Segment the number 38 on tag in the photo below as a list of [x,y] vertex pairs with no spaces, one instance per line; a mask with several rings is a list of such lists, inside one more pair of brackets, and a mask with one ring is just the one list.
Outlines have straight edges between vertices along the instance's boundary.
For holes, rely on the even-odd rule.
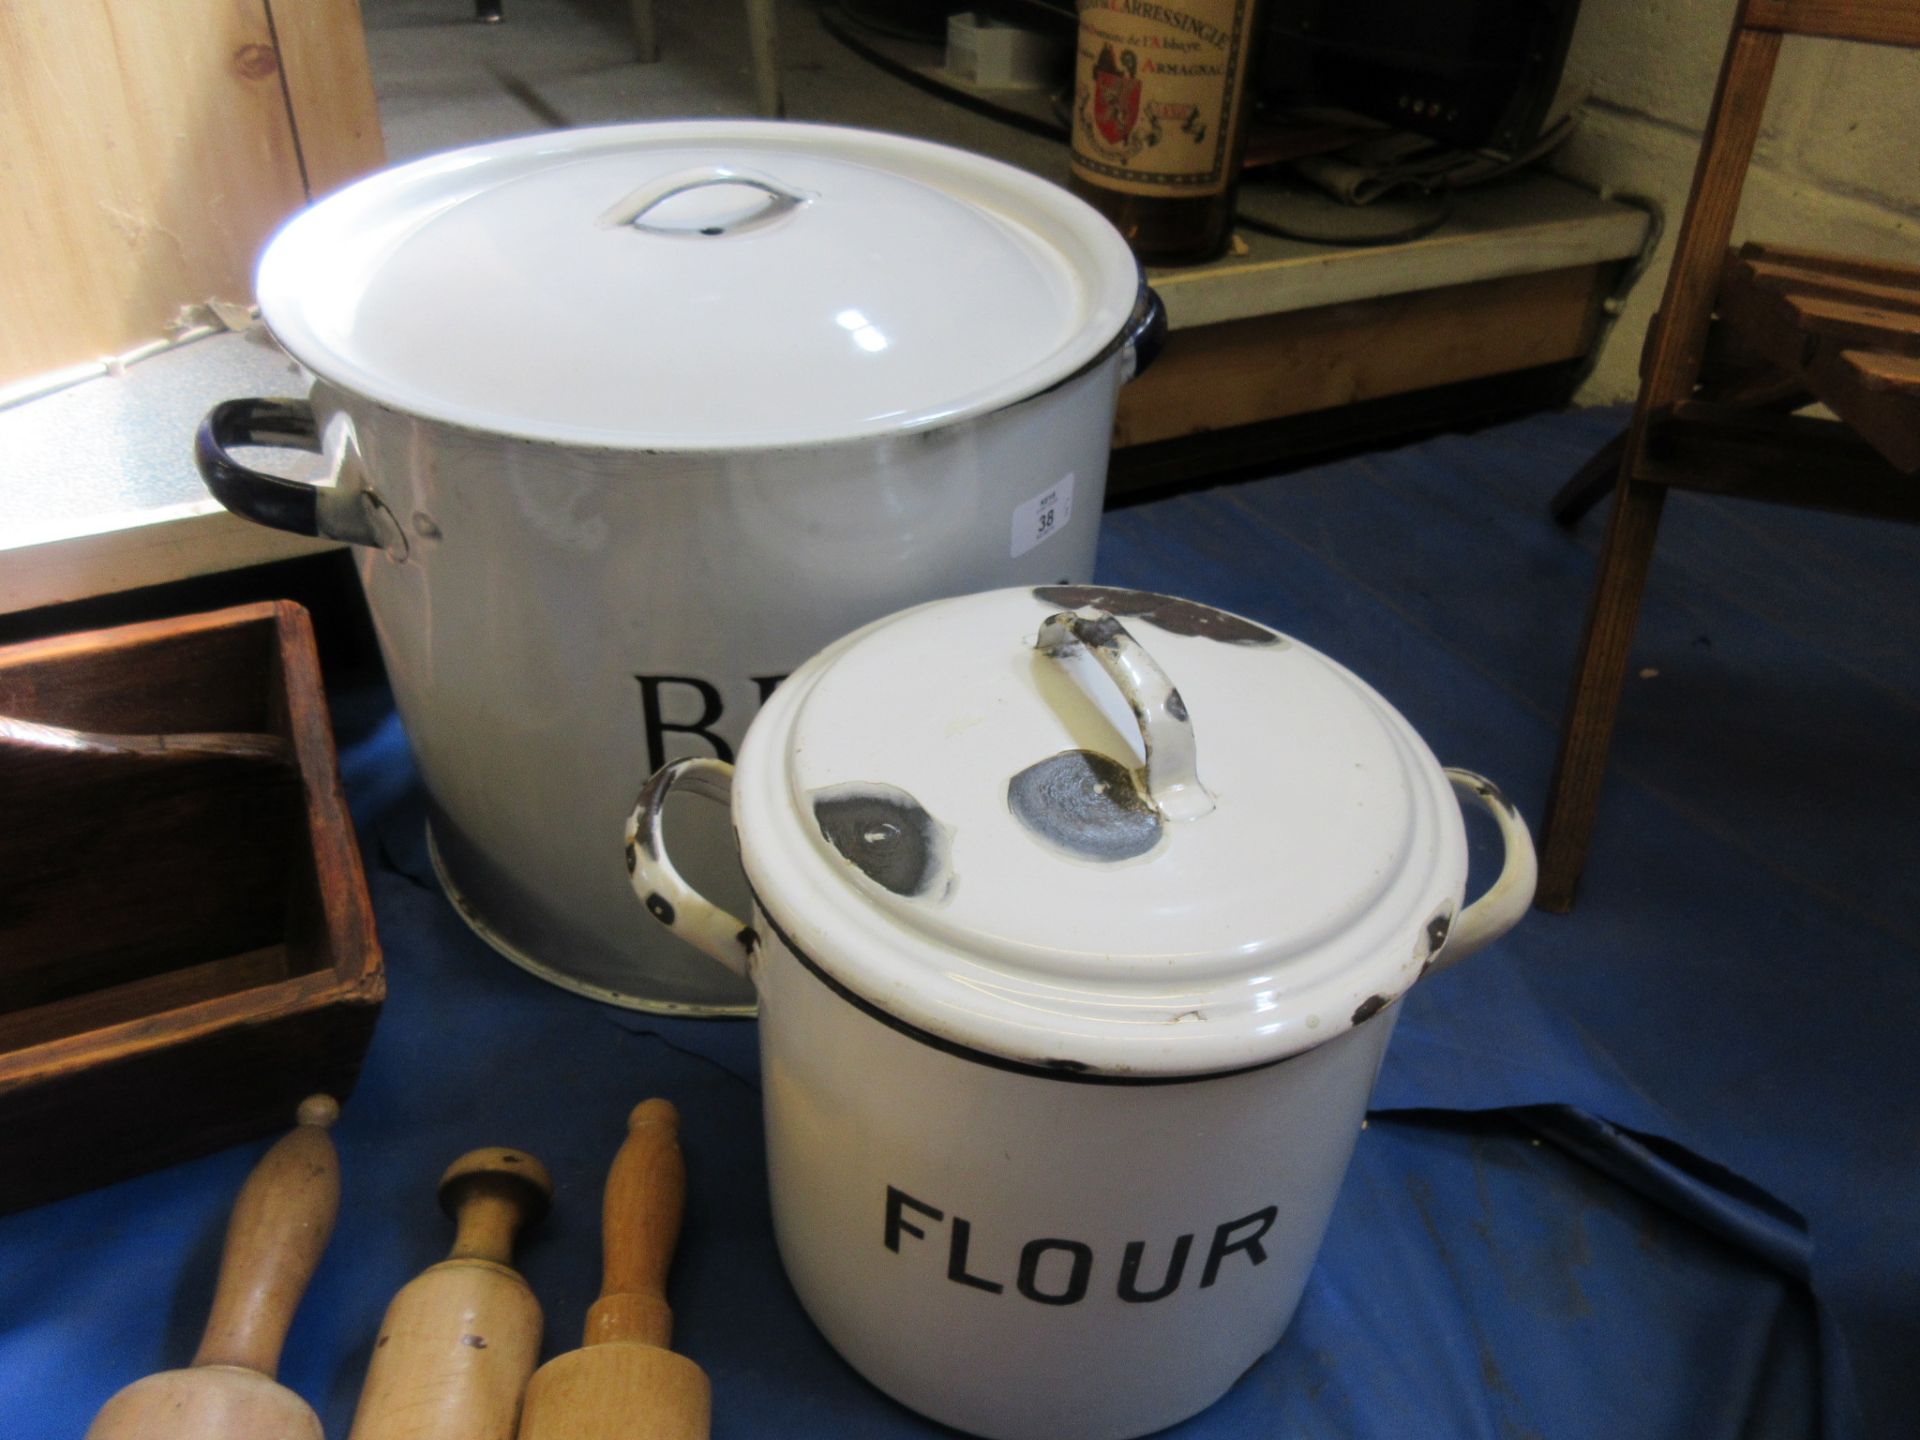
[[1067,525],[1072,515],[1074,476],[1070,471],[1057,484],[1016,508],[1013,514],[1011,536],[1011,557],[1017,558],[1031,550]]

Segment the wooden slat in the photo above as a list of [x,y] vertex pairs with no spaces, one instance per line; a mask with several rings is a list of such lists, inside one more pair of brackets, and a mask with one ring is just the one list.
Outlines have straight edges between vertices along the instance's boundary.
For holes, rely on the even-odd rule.
[[45,371],[161,337],[181,307],[214,297],[246,302],[257,245],[305,197],[271,34],[261,0],[197,0],[192,4],[130,4],[112,0],[10,0],[0,7],[0,160],[7,203],[0,205],[0,255],[5,255],[5,303],[0,305],[0,381]]
[[283,982],[294,974],[285,945],[275,945],[233,956],[210,960],[21,1010],[0,1012],[0,1051],[18,1050],[175,1010],[209,1000]]
[[1899,470],[1920,473],[1920,396],[1912,386],[1920,365],[1920,314],[1880,311],[1819,297],[1760,288],[1744,279],[1754,266],[1743,260],[1720,297],[1718,327],[1731,349],[1753,356],[1804,382],[1805,388],[1868,441]]
[[1739,248],[1738,258],[1877,283],[1920,288],[1920,266],[1764,242],[1746,242]]
[[1809,372],[1810,382],[1825,403],[1902,472],[1920,476],[1920,359],[1860,351],[1824,348]]
[[1798,267],[1767,262],[1743,262],[1739,268],[1755,288],[1777,294],[1796,294],[1824,298],[1902,313],[1920,313],[1920,292],[1903,285],[1889,284]]
[[1849,350],[1843,353],[1842,360],[1859,375],[1864,386],[1870,390],[1911,399],[1920,399],[1920,363],[1909,357]]
[[307,196],[315,199],[382,165],[385,159],[358,0],[267,0],[288,102],[291,108]]
[[1788,293],[1780,298],[1796,326],[1810,334],[1870,350],[1888,351],[1904,355],[1920,355],[1920,311],[1903,313],[1867,307],[1834,300]]
[[1778,415],[1690,401],[1652,422],[1647,449],[1635,474],[1639,480],[1657,485],[1882,519],[1920,522],[1920,481],[1899,472],[1874,448],[1841,422],[1802,415]]
[[1155,366],[1121,391],[1114,444],[1124,447],[1189,436],[1576,358],[1589,349],[1600,290],[1598,266],[1581,267],[1235,321],[1173,332]]
[[1920,5],[1913,0],[1747,0],[1742,23],[1760,30],[1906,47],[1920,47]]

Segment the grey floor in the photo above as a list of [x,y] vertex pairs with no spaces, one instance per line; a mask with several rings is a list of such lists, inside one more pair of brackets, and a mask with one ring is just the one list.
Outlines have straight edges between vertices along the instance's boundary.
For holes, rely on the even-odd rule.
[[[655,0],[661,59],[650,65],[636,63],[626,0],[504,0],[508,20],[498,25],[474,24],[470,0],[362,0],[367,42],[390,160],[398,161],[472,142],[546,129],[652,119],[755,115],[745,4],[726,0]],[[1066,173],[1065,147],[941,101],[869,64],[828,33],[812,0],[786,0],[778,6],[777,51],[787,118],[900,131],[984,151],[1058,179]]]

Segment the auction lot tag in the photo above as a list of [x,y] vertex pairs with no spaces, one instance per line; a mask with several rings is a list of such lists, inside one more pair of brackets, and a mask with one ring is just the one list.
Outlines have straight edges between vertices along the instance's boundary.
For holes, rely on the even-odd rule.
[[1013,514],[1011,536],[1011,558],[1019,558],[1066,526],[1072,515],[1074,476],[1070,471],[1057,484],[1016,508]]

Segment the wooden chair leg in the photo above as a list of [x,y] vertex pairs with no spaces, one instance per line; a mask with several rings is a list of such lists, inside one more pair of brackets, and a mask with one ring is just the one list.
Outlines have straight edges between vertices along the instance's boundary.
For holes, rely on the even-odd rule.
[[1550,501],[1550,512],[1555,522],[1566,528],[1574,527],[1603,495],[1608,493],[1617,484],[1628,432],[1624,430],[1599,449],[1563,486]]
[[1571,692],[1563,719],[1559,753],[1544,822],[1536,906],[1560,914],[1571,909],[1587,857],[1630,648],[1666,493],[1664,487],[1621,477],[1603,545]]
[[1755,1],[1739,5],[1719,76],[1661,304],[1643,356],[1643,383],[1629,434],[1620,448],[1621,466],[1571,693],[1543,831],[1537,905],[1561,913],[1571,908],[1589,846],[1628,655],[1666,491],[1638,475],[1650,418],[1690,399],[1701,373],[1708,334],[1746,171],[1758,138],[1782,32],[1747,27],[1747,21],[1769,8]]

